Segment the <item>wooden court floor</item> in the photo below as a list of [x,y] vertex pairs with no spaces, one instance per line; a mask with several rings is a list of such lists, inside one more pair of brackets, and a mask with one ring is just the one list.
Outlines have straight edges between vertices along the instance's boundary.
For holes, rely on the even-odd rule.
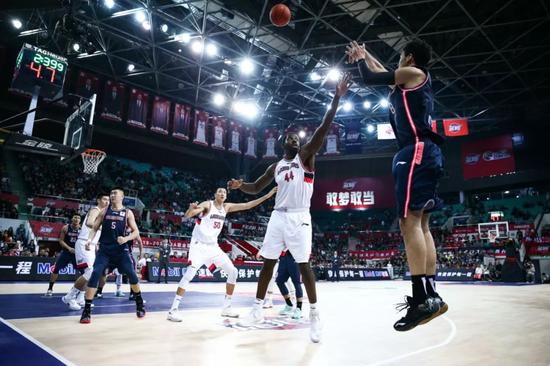
[[[219,315],[223,296],[224,284],[193,284],[182,304],[183,323],[173,323],[166,320],[166,311],[171,303],[176,284],[143,284],[143,291],[149,313],[143,320],[135,318],[133,302],[113,296],[114,284],[107,285],[104,299],[95,301],[92,325],[78,324],[80,312],[71,312],[59,299],[69,287],[68,283],[56,283],[54,298],[43,297],[47,284],[26,284],[0,283],[0,315],[5,332],[0,332],[0,365],[47,364],[104,365],[207,365],[272,366],[309,365],[314,366],[335,365],[542,365],[550,365],[550,285],[515,286],[439,283],[438,290],[451,307],[447,314],[409,332],[397,333],[391,326],[401,315],[396,313],[394,306],[409,291],[410,283],[402,281],[318,283],[319,305],[324,326],[322,343],[313,344],[309,341],[307,319],[308,305],[304,304],[305,319],[297,322],[278,316],[277,311],[282,308],[282,298],[276,297],[276,307],[265,312],[269,320],[264,329],[237,329]],[[237,285],[234,307],[244,316],[253,299],[255,284],[243,283]],[[26,353],[24,361],[9,358],[14,354]]]

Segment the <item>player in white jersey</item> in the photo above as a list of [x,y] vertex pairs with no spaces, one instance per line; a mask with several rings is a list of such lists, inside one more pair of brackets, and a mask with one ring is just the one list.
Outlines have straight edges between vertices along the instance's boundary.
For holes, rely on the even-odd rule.
[[108,206],[110,201],[108,193],[101,193],[96,196],[96,200],[97,206],[90,208],[84,220],[84,224],[79,231],[78,238],[75,245],[75,253],[77,268],[85,272],[75,282],[73,286],[66,295],[62,297],[62,301],[69,305],[70,310],[80,310],[84,303],[84,293],[86,285],[91,275],[96,253],[96,247],[102,230],[98,230],[90,244],[86,245],[88,238],[90,229],[100,211]]
[[315,155],[320,150],[329,131],[339,103],[340,97],[344,95],[351,85],[351,76],[347,73],[338,83],[332,103],[321,124],[315,131],[310,141],[300,148],[300,137],[295,133],[288,133],[283,140],[284,156],[282,160],[269,166],[263,175],[254,182],[246,183],[241,180],[232,179],[228,184],[229,189],[239,189],[245,193],[256,194],[265,188],[275,179],[278,187],[275,206],[269,221],[260,255],[265,259],[259,278],[255,302],[249,317],[244,321],[239,323],[245,326],[263,322],[262,304],[276,263],[283,249],[287,249],[291,252],[299,266],[310,304],[310,337],[313,342],[319,342],[321,335],[321,326],[317,304],[317,299],[314,276],[309,261],[312,243],[312,227],[309,209],[313,188]]
[[189,218],[199,215],[197,219],[193,230],[188,258],[189,264],[178,285],[177,291],[167,317],[169,321],[181,322],[182,318],[178,313],[179,304],[189,284],[200,268],[204,265],[209,266],[213,263],[227,274],[226,294],[221,315],[225,317],[239,317],[231,309],[231,299],[238,275],[238,271],[229,258],[221,249],[218,244],[218,237],[223,227],[226,215],[233,212],[248,210],[258,206],[276,193],[277,188],[273,188],[268,194],[249,202],[243,203],[226,203],[227,192],[226,188],[217,188],[214,201],[205,201],[199,204],[191,203],[185,215]]

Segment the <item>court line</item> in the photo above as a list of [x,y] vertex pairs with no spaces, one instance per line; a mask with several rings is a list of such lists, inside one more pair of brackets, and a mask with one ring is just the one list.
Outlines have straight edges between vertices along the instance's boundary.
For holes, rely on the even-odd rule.
[[72,366],[76,366],[76,365],[59,354],[50,348],[18,328],[1,317],[0,318],[0,322],[13,330],[48,353],[55,358],[67,365]]
[[418,350],[403,354],[398,356],[368,364],[367,366],[375,366],[387,364],[405,358],[438,348],[445,346],[451,342],[454,338],[456,336],[457,330],[455,323],[451,319],[446,316],[441,317],[446,320],[451,326],[451,331],[448,337],[442,342],[438,344],[431,346],[418,349]]

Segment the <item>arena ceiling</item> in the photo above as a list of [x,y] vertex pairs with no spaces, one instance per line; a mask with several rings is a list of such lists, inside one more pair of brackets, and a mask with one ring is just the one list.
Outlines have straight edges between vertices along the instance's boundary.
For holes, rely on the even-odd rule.
[[[324,114],[336,83],[325,76],[334,68],[352,71],[357,76],[356,68],[345,63],[344,49],[351,40],[365,42],[368,48],[386,66],[395,67],[401,46],[410,39],[420,38],[431,44],[434,50],[432,68],[436,93],[436,118],[459,116],[470,117],[472,130],[484,130],[499,126],[505,116],[526,108],[535,110],[548,104],[550,95],[550,10],[547,1],[497,0],[378,0],[360,1],[338,0],[294,0],[285,2],[292,10],[292,20],[288,27],[278,28],[269,22],[269,11],[276,1],[260,0],[189,1],[181,0],[110,0],[63,0],[3,0],[3,31],[13,35],[9,42],[15,47],[26,41],[69,56],[72,64],[157,94],[230,116],[234,114],[231,101],[245,101],[256,105],[260,115],[248,123],[255,125],[284,127],[293,122],[318,122]],[[365,88],[355,85],[346,99],[354,105],[351,111],[340,110],[337,116],[339,123],[359,119],[365,122],[387,120],[387,110],[378,103],[387,95],[387,88]],[[191,44],[202,39],[204,48],[213,43],[218,54],[194,53]],[[92,42],[92,49],[74,52],[71,46],[75,38]],[[247,57],[256,65],[251,75],[242,75],[239,62]],[[218,93],[224,95],[227,101],[223,107],[215,106],[213,96]],[[16,32],[9,22],[14,16],[22,19],[23,27]],[[66,25],[59,21],[70,11],[71,15]],[[371,102],[371,109],[364,109],[363,101]],[[128,64],[134,64],[134,69],[129,71]]]

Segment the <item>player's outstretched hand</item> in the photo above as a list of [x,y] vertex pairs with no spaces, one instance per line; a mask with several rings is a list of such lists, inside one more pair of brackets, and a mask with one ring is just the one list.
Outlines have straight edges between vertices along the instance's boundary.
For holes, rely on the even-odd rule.
[[337,85],[336,88],[336,94],[340,97],[346,94],[349,88],[353,83],[351,74],[350,73],[346,73],[340,80]]
[[198,207],[198,202],[193,202],[189,204],[189,209],[194,210],[192,209],[197,209]]
[[237,179],[231,179],[231,180],[227,182],[227,188],[230,190],[234,190],[240,188],[243,182],[243,180],[241,179],[235,180]]
[[118,238],[117,236],[117,240],[118,244],[122,244],[121,245],[125,243],[126,241],[124,237],[123,236],[119,236]]
[[73,248],[69,248],[69,252],[72,254],[75,254],[75,249]]
[[268,198],[270,198],[274,195],[275,195],[278,189],[278,187],[276,186],[273,188],[272,188],[268,194]]
[[363,45],[359,45],[356,41],[352,41],[346,48],[346,52],[345,53],[348,57],[348,63],[352,64],[362,59],[366,59],[367,53],[364,43]]

